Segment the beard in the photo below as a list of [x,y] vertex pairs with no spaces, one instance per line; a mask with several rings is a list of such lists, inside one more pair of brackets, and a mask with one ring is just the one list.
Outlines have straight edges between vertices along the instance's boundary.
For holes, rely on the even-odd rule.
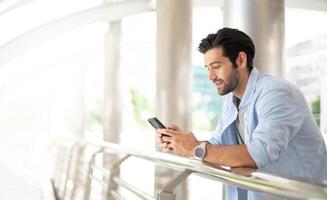
[[239,80],[239,75],[237,70],[233,65],[233,69],[231,74],[225,80],[221,79],[214,80],[214,84],[217,81],[221,82],[220,87],[221,88],[217,88],[219,95],[223,96],[233,91],[238,86]]

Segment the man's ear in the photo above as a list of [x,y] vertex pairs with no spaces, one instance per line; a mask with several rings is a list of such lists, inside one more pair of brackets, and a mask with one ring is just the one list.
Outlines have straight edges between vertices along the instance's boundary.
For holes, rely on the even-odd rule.
[[247,68],[247,57],[246,53],[241,51],[240,53],[239,51],[238,58],[237,56],[236,62],[238,66],[238,67],[243,68],[241,69]]

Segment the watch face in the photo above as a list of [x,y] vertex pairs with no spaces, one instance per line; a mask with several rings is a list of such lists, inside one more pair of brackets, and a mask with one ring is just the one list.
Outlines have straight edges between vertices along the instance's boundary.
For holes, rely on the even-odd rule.
[[205,149],[203,148],[196,148],[194,152],[195,156],[201,158],[203,157],[205,153]]

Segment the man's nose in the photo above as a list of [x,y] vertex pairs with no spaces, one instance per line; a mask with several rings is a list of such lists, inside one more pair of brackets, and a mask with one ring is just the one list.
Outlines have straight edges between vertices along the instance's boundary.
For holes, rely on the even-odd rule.
[[216,72],[214,70],[210,69],[208,71],[208,76],[209,80],[213,81],[214,80],[217,78]]

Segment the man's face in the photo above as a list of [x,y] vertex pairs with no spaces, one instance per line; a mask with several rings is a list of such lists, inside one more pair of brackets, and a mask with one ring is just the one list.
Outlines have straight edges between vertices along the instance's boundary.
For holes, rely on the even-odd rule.
[[223,52],[222,47],[218,47],[209,50],[204,54],[205,64],[205,66],[208,70],[208,77],[215,85],[220,95],[225,95],[231,92],[238,86],[239,82],[239,74],[236,66],[232,64],[228,57],[223,56]]

